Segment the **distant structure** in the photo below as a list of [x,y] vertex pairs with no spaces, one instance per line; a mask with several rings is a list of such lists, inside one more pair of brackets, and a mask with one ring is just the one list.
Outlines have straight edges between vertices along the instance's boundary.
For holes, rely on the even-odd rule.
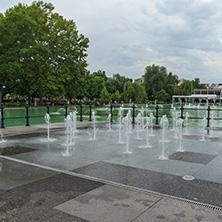
[[172,103],[177,102],[183,102],[183,101],[187,103],[188,102],[197,102],[201,103],[202,102],[220,102],[221,104],[222,96],[222,86],[221,84],[221,88],[216,88],[198,89],[194,89],[193,94],[188,96],[178,95],[173,95],[172,99],[173,99]]
[[144,78],[142,76],[141,78],[135,79],[134,78],[134,82],[137,82],[141,84],[144,83]]

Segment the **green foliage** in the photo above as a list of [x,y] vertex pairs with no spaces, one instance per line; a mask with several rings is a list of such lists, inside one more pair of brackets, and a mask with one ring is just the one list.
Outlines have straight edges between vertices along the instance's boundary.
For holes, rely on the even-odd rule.
[[0,16],[0,79],[2,84],[8,84],[7,88],[19,95],[30,97],[33,96],[38,96],[42,102],[42,96],[65,96],[70,98],[86,92],[84,90],[87,83],[87,73],[86,50],[89,44],[89,40],[79,33],[74,22],[70,20],[65,19],[58,14],[53,12],[54,8],[52,4],[40,1],[34,2],[30,5],[19,4],[6,12],[4,16]]
[[141,84],[137,82],[134,82],[132,85],[135,91],[134,98],[133,96],[133,101],[139,103],[146,103],[147,101],[147,96],[146,91],[144,85]]
[[112,93],[111,98],[113,102],[115,101],[119,102],[121,99],[121,95],[120,95],[118,90],[113,94]]
[[206,87],[204,85],[200,84],[200,79],[199,78],[195,78],[193,81],[192,79],[193,89],[206,89]]
[[124,85],[123,90],[123,94],[125,102],[132,102],[134,98],[135,94],[135,90],[133,86],[131,81],[127,81]]
[[193,85],[192,81],[188,80],[185,80],[180,86],[180,95],[191,95],[193,91]]
[[86,92],[85,94],[88,98],[92,100],[96,98],[100,98],[100,96],[101,92],[105,85],[105,81],[104,77],[99,76],[91,74],[89,75],[88,76],[88,84],[86,88]]
[[153,64],[152,66],[147,66],[145,69],[144,80],[145,88],[149,98],[150,99],[152,100],[154,95],[159,91],[163,89],[166,84],[167,80],[167,71],[165,67],[161,66],[157,66]]
[[5,107],[19,107],[21,105],[19,103],[7,102],[5,102]]
[[105,86],[104,87],[102,91],[101,92],[100,97],[100,101],[103,105],[103,103],[107,104],[110,100],[111,95],[110,94],[107,90]]
[[165,102],[169,100],[169,94],[163,89],[158,92],[156,92],[155,98],[156,100]]

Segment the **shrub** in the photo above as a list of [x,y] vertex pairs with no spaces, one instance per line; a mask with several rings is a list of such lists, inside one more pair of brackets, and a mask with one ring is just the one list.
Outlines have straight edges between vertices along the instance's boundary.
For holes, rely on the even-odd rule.
[[5,104],[6,107],[19,107],[21,105],[19,103],[7,102]]

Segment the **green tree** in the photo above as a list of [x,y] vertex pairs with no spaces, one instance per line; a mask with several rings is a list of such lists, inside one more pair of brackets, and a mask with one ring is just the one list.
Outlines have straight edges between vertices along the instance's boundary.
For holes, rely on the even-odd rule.
[[88,83],[87,87],[88,86],[86,90],[86,94],[85,94],[88,98],[92,100],[97,98],[101,98],[100,97],[101,92],[105,85],[105,81],[103,77],[92,74],[91,73],[88,77]]
[[150,100],[153,100],[153,97],[156,93],[157,92],[163,89],[166,83],[167,77],[167,71],[165,67],[161,66],[157,66],[153,64],[152,66],[148,66],[145,68],[144,81],[145,88],[148,96]]
[[204,85],[200,84],[200,79],[199,78],[195,78],[193,81],[192,79],[193,89],[206,89],[206,87]]
[[100,102],[103,103],[107,104],[109,101],[111,97],[110,93],[108,92],[105,86],[104,87],[101,92],[100,97]]
[[107,79],[107,77],[105,71],[99,70],[97,72],[93,72],[93,75],[96,76],[104,78],[104,81],[108,80]]
[[132,82],[132,79],[128,78],[124,76],[120,76],[120,74],[118,73],[116,74],[114,74],[113,77],[113,83],[116,87],[116,91],[117,89],[121,95],[122,94],[124,90],[124,84],[129,81]]
[[120,96],[118,89],[114,94],[111,95],[111,98],[113,102],[115,102],[113,101],[119,102],[121,98],[121,94]]
[[176,94],[179,81],[177,78],[178,77],[174,75],[170,72],[167,76],[166,81],[164,88],[164,89],[169,95],[170,100],[172,100],[172,96]]
[[165,102],[168,101],[169,97],[169,94],[163,89],[158,92],[156,92],[155,98],[156,100]]
[[[86,50],[90,41],[81,34],[79,34],[75,24],[72,20],[67,20],[58,14],[53,12],[54,8],[52,4],[41,1],[31,3],[31,6],[19,4],[13,8],[9,9],[4,16],[0,18],[0,25],[4,28],[0,30],[1,41],[0,46],[5,44],[7,39],[11,39],[11,43],[7,47],[8,51],[14,51],[17,46],[16,52],[17,62],[22,68],[22,72],[10,79],[10,83],[19,94],[25,94],[30,97],[30,94],[37,94],[42,101],[43,96],[62,96],[73,97],[82,92],[85,87],[87,73]],[[3,32],[2,30],[7,30],[13,23],[13,27],[7,32]],[[4,63],[8,64],[9,63],[6,59]],[[12,17],[14,22],[11,23]],[[17,15],[17,19],[13,18]]]
[[145,103],[147,100],[147,95],[144,85],[141,84],[137,82],[133,82],[135,83],[132,83],[132,85],[135,91],[133,101],[136,102],[140,102]]
[[128,102],[133,101],[135,94],[135,90],[133,86],[131,81],[127,81],[124,85],[123,89],[123,93],[125,102]]
[[31,34],[32,30],[36,27],[33,21],[22,13],[19,13],[15,11],[8,11],[5,16],[1,13],[0,20],[0,85],[0,102],[1,100],[2,89],[6,84],[6,90],[11,89],[12,92],[15,87],[15,81],[18,77],[24,73],[20,59],[20,54],[21,50],[27,47],[27,39],[30,39]]
[[192,81],[188,80],[185,80],[180,86],[180,94],[183,95],[191,95],[193,91],[193,85]]

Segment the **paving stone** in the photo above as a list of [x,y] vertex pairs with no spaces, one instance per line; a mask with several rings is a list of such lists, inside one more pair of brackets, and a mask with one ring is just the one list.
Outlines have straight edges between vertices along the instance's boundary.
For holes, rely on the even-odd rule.
[[58,174],[53,176],[40,180],[17,187],[7,191],[0,190],[0,221],[32,222],[36,221],[43,222],[45,221],[50,222],[59,222],[63,221],[74,222],[85,222],[85,220],[72,216],[56,210],[52,208],[67,201],[83,194],[97,188],[103,184],[83,179],[76,177],[63,174]]
[[160,199],[157,197],[123,189],[107,185],[105,185],[89,192],[83,195],[73,199],[60,205],[55,207],[55,209],[59,210],[78,217],[94,222],[102,221],[105,222],[114,222],[118,221],[125,222],[130,221],[134,219]]
[[177,221],[184,222],[209,222],[213,221],[217,222],[222,221],[222,213],[217,211],[212,210],[201,206],[197,206],[179,201],[175,201],[166,199],[162,199],[154,205],[141,215],[132,222],[159,222],[157,221],[164,222],[179,222]]
[[161,193],[184,198],[198,201],[219,206],[222,207],[222,184],[208,181],[204,180],[196,179],[192,181],[187,181],[182,178],[182,176],[178,176],[166,173],[158,172],[131,167],[114,164],[103,162],[98,162],[78,169],[73,170],[74,172],[108,180],[115,182],[121,183],[132,186],[149,190]]
[[190,152],[184,151],[186,152],[178,152],[174,153],[169,156],[169,159],[177,160],[187,162],[203,164],[206,164],[213,160],[216,156],[216,155],[205,154],[201,153]]

